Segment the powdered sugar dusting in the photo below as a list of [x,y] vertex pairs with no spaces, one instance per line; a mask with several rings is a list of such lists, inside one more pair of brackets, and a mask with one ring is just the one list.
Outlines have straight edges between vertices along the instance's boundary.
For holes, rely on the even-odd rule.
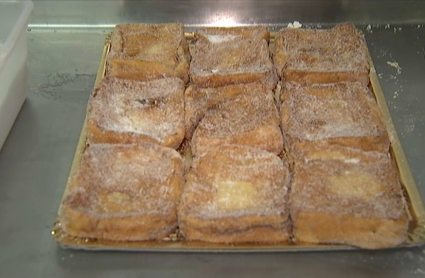
[[383,135],[386,131],[375,102],[367,88],[358,83],[342,83],[336,84],[303,86],[293,83],[287,83],[283,88],[282,118],[287,119],[282,122],[284,132],[294,138],[312,141],[343,137],[363,137],[367,136],[378,137]]
[[270,56],[268,43],[265,39],[268,33],[266,27],[256,27],[254,28],[211,28],[198,31],[196,35],[201,38],[206,38],[197,40],[192,54],[192,59],[190,67],[191,74],[199,75],[220,74],[241,73],[264,72],[269,72],[274,68]]
[[232,85],[215,88],[200,88],[196,86],[190,86],[185,92],[185,124],[186,138],[190,140],[196,127],[208,110],[213,109],[220,103],[226,100],[229,101],[239,94],[246,92],[248,88],[252,88],[253,91],[256,87],[261,90],[261,85],[246,85],[243,84],[239,85]]
[[188,181],[184,190],[182,201],[181,213],[192,214],[204,219],[219,219],[225,217],[235,217],[251,215],[281,215],[285,219],[288,212],[286,203],[289,183],[289,172],[287,166],[275,155],[258,149],[245,146],[231,145],[225,145],[216,148],[194,160],[192,167],[188,174]]
[[98,144],[89,146],[84,153],[79,167],[74,176],[76,187],[71,190],[66,198],[65,203],[78,210],[82,210],[89,214],[95,215],[99,218],[106,217],[127,217],[132,215],[159,214],[171,213],[175,210],[179,200],[183,181],[183,167],[181,157],[175,150],[150,143],[143,143],[136,145],[120,145]]
[[[387,154],[376,152],[365,152],[358,150],[340,147],[335,156],[310,157],[308,162],[299,161],[295,165],[295,174],[291,192],[291,213],[298,211],[316,211],[334,214],[344,214],[370,218],[386,218],[397,219],[406,213],[403,208],[404,204],[400,184],[396,170],[391,158]],[[352,161],[357,163],[347,163],[347,156]]]
[[255,40],[251,41],[243,40],[239,40],[235,41],[228,41],[218,44],[214,44],[214,48],[201,42],[196,44],[191,64],[191,72],[198,74],[211,74],[214,69],[214,74],[234,73],[267,72],[272,69],[273,65],[269,57],[269,52],[267,42],[263,40]]
[[358,164],[360,161],[360,159],[356,158],[351,158],[349,159],[345,159],[344,162],[347,163],[351,163]]
[[273,118],[276,126],[278,116],[277,111],[274,105],[274,101],[271,92],[266,92],[256,91],[254,86],[246,86],[251,89],[251,90],[248,90],[232,99],[225,99],[216,105],[215,109],[208,110],[205,116],[198,126],[198,129],[203,130],[210,136],[221,138],[247,132],[259,127],[263,124],[270,122]]
[[119,133],[129,133],[142,134],[151,137],[161,143],[168,137],[176,133],[180,129],[184,130],[184,104],[183,100],[184,84],[180,79],[174,78],[169,78],[143,82],[127,80],[109,77],[104,79],[99,87],[92,96],[89,102],[88,120],[94,122],[102,129]]
[[108,56],[108,59],[116,58],[141,60],[155,62],[159,62],[172,68],[176,66],[179,58],[176,52],[182,41],[185,40],[183,29],[183,25],[177,23],[175,24],[161,24],[157,25],[139,24],[129,24],[117,25],[113,33],[111,41],[111,50]]
[[340,24],[329,30],[303,29],[284,29],[279,32],[275,40],[276,54],[275,63],[280,73],[283,69],[292,70],[312,71],[325,72],[344,72],[351,71],[368,73],[369,67],[367,46],[363,37],[352,24]]
[[253,84],[241,85],[244,91],[233,98],[222,99],[224,100],[215,104],[214,107],[207,111],[204,117],[200,122],[193,136],[193,142],[194,153],[204,150],[208,147],[225,143],[244,144],[261,148],[272,152],[279,153],[283,147],[283,141],[279,125],[279,119],[272,92],[261,85]]
[[209,34],[211,35],[207,35],[207,39],[212,43],[216,44],[217,43],[221,43],[234,40],[238,38],[238,36],[232,35],[231,34],[225,35],[217,35]]

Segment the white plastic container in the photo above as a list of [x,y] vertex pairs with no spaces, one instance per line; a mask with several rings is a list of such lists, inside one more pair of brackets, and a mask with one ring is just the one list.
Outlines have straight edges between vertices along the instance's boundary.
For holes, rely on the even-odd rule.
[[1,149],[25,99],[28,88],[27,75],[27,34],[26,36],[28,22],[33,9],[33,2],[28,0],[22,1],[12,1],[0,2],[0,149]]

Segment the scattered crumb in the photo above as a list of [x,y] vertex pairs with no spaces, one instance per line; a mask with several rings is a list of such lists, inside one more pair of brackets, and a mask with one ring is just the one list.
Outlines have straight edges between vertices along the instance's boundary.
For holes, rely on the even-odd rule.
[[366,28],[366,29],[368,32],[372,32],[372,26],[369,24]]
[[398,91],[395,91],[393,97],[394,99],[398,97]]
[[392,67],[396,69],[398,74],[401,74],[401,69],[403,69],[399,66],[398,62],[394,61],[395,62],[387,61],[387,64]]
[[425,270],[418,268],[417,271],[417,273],[424,274],[425,276]]
[[387,55],[388,51],[389,50],[381,50],[379,54],[381,55],[378,57],[383,57]]
[[379,73],[378,76],[379,79],[382,79],[383,75],[383,73]]
[[390,24],[386,24],[385,27],[385,29],[389,29],[390,28]]
[[302,24],[298,21],[294,21],[293,23],[289,23],[287,26],[287,28],[298,29],[302,27]]
[[296,21],[295,20],[293,24],[294,28],[301,28],[302,26],[302,24],[300,22]]
[[[412,115],[408,116],[405,116],[404,121],[405,126],[404,131],[407,133],[413,132],[415,128],[415,117]],[[410,259],[410,256],[409,257]]]
[[397,33],[398,30],[399,32],[402,31],[402,27],[397,27],[399,28],[395,27],[393,29],[395,34],[396,33]]

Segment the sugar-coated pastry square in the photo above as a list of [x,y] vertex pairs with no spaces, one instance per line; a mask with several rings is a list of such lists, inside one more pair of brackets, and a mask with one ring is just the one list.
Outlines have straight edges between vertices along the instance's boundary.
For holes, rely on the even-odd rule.
[[277,68],[279,74],[285,82],[295,82],[307,84],[324,83],[332,83],[344,81],[356,81],[367,85],[369,81],[370,60],[366,43],[363,35],[356,29],[354,25],[347,23],[342,23],[331,29],[322,30],[314,29],[284,29],[279,31],[275,39],[275,53],[274,62]]
[[89,142],[96,143],[120,143],[122,144],[146,141],[157,143],[168,147],[177,148],[183,140],[185,131],[184,126],[184,83],[179,78],[167,78],[141,82],[142,81],[127,80],[111,77],[106,77],[102,81],[99,87],[94,89],[88,104],[87,121],[87,137]]
[[193,84],[204,88],[217,87],[234,84],[244,84],[254,82],[260,82],[272,89],[275,87],[278,79],[275,68],[271,60],[268,43],[269,39],[269,33],[264,26],[256,26],[254,27],[235,27],[225,28],[215,27],[200,29],[195,34],[195,44],[192,52],[192,59],[190,67],[190,77]]
[[333,84],[324,84],[302,85],[295,83],[286,83],[282,86],[280,107],[282,120],[282,126],[285,142],[289,150],[302,149],[306,145],[321,142],[352,147],[369,151],[370,150],[388,152],[390,143],[389,137],[378,106],[370,90],[360,82],[342,82]]
[[293,232],[295,240],[303,242],[316,243],[323,243],[346,244],[368,249],[388,248],[396,246],[406,241],[409,220],[405,208],[406,204],[403,195],[397,169],[394,162],[388,153],[370,152],[339,146],[323,146],[315,145],[303,150],[304,157],[295,161],[294,176],[292,183],[290,197],[290,212],[294,227]]
[[117,25],[114,30],[111,39],[111,47],[110,52],[107,58],[107,75],[120,78],[144,81],[167,77],[177,77],[187,83],[189,79],[188,75],[190,60],[190,56],[188,44],[185,38],[183,25],[179,23],[172,23],[168,24],[127,24]]
[[85,150],[75,172],[70,178],[65,196],[61,205],[59,216],[63,230],[71,236],[87,238],[122,241],[160,240],[175,231],[177,227],[177,209],[184,183],[182,158],[175,150],[152,143],[143,142],[139,144],[120,145],[116,144],[91,144]]
[[[202,98],[195,98],[207,94],[206,99],[212,100],[209,95],[215,95],[218,97],[212,97],[213,101],[200,104],[197,112],[202,113],[202,107],[208,106],[208,109],[199,121],[192,138],[192,151],[194,155],[199,155],[206,151],[210,148],[218,145],[229,144],[235,144],[246,145],[263,149],[273,153],[278,154],[283,150],[283,140],[280,125],[280,121],[272,91],[264,85],[257,83],[233,85],[211,89],[194,88],[192,92],[192,105],[187,101],[188,94],[186,94],[186,118],[190,117],[191,106],[197,107],[196,102],[203,102]],[[197,94],[198,90],[202,94]]]
[[287,163],[281,160],[278,156],[260,149],[238,145],[224,145],[212,149],[203,155],[194,159],[192,166],[187,175],[187,180],[179,209],[179,227],[186,240],[220,243],[255,242],[264,243],[283,242],[288,241],[291,233],[291,225],[289,217],[287,200],[289,188],[290,176]]

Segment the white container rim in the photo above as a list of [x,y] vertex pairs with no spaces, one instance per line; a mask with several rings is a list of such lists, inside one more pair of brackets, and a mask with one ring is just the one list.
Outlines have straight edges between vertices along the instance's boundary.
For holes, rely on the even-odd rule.
[[22,29],[26,29],[30,16],[33,10],[34,5],[31,0],[26,0],[22,1],[1,1],[4,3],[20,3],[22,6],[22,10],[20,15],[16,23],[12,29],[4,44],[0,46],[0,71],[1,71],[8,57],[12,51],[14,47]]

